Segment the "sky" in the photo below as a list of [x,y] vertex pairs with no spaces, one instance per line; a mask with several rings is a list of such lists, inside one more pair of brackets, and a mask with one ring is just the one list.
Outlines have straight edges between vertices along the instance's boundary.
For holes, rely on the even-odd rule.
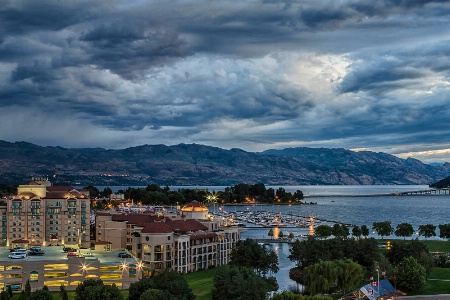
[[426,163],[450,161],[450,1],[390,0],[221,1],[67,0],[0,0],[0,139],[10,142],[24,141],[43,146],[60,146],[70,148],[100,147],[108,149],[122,149],[141,145],[195,143],[228,149],[237,148],[252,152],[293,147],[319,147],[384,152],[403,158],[413,157]]

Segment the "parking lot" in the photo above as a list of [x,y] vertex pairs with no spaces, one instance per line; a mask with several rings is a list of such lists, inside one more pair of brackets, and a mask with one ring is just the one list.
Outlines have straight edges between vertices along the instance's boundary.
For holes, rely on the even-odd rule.
[[[78,249],[76,253],[81,256],[81,255],[86,257],[86,260],[93,259],[98,259],[101,263],[124,262],[130,262],[135,260],[133,257],[129,258],[119,258],[117,254],[127,251],[121,250],[114,250],[109,252],[96,250],[84,249]],[[44,260],[67,260],[67,253],[63,251],[63,246],[49,246],[40,248],[44,251],[44,255],[40,256],[34,256],[30,255],[25,259],[30,261],[37,260],[35,261]],[[4,247],[0,247],[0,261],[5,261],[24,260],[22,259],[12,259],[8,257],[10,253],[10,248]],[[84,255],[90,252],[93,256],[92,257]]]

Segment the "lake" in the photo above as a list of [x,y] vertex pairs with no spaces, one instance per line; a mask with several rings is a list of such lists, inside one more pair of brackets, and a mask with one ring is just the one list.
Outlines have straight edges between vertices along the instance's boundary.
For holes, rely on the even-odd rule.
[[[417,195],[411,196],[357,196],[364,195],[386,194],[399,192],[425,190],[430,188],[426,186],[419,186],[310,186],[284,187],[286,191],[293,192],[300,188],[305,195],[314,197],[304,199],[308,202],[312,201],[318,204],[298,205],[272,205],[268,206],[258,205],[244,206],[240,205],[232,206],[228,205],[221,208],[230,211],[259,211],[263,210],[281,214],[288,214],[300,216],[312,216],[316,218],[330,221],[322,223],[331,225],[335,222],[354,224],[359,226],[366,225],[371,229],[373,222],[391,221],[394,228],[399,224],[405,222],[412,224],[416,231],[419,225],[430,224],[437,225],[450,223],[450,196],[429,196],[421,196]],[[270,246],[279,256],[280,271],[275,275],[281,290],[295,290],[300,287],[288,277],[289,269],[295,265],[288,259],[290,244],[270,244]],[[268,234],[269,228],[242,228],[242,238],[269,238]],[[308,234],[308,228],[280,228],[285,235],[291,232],[296,236]],[[212,206],[210,210],[218,209],[218,206]],[[378,237],[375,233],[370,234],[374,237]],[[411,238],[417,238],[416,234]],[[435,233],[439,234],[438,228]]]
[[[269,205],[251,205],[247,206],[241,205],[227,205],[220,208],[230,211],[259,211],[263,210],[277,213],[301,216],[313,216],[318,219],[328,220],[330,225],[334,222],[339,222],[361,226],[366,225],[371,229],[373,222],[391,221],[394,228],[399,224],[405,222],[412,224],[416,231],[419,225],[430,224],[437,225],[450,223],[450,195],[434,196],[430,195],[424,196],[366,196],[372,195],[396,193],[400,192],[426,190],[430,188],[425,185],[379,185],[357,186],[282,186],[288,192],[302,191],[306,197],[304,201],[318,203],[305,205]],[[294,281],[290,280],[288,275],[289,271],[294,265],[288,258],[290,245],[286,244],[272,244],[268,246],[273,248],[279,257],[280,271],[275,275],[281,290],[295,290],[299,287]],[[268,238],[269,228],[260,228],[256,229],[244,228],[241,235],[243,239],[248,237],[255,238]],[[169,190],[176,190],[180,188],[196,189],[206,189],[210,192],[224,191],[225,186],[172,186]],[[308,234],[308,228],[281,228],[285,235],[291,232],[296,236]],[[210,212],[219,209],[218,205],[210,206]],[[128,187],[110,187],[114,191]],[[266,186],[266,188],[273,187],[276,191],[280,186]],[[105,187],[97,187],[101,191]],[[370,236],[377,237],[373,232]],[[438,228],[436,233],[440,234]],[[413,238],[418,237],[414,234]]]

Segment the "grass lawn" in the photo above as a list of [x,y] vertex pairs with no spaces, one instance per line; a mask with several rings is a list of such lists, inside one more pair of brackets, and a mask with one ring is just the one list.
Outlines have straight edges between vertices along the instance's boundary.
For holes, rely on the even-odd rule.
[[[450,252],[450,241],[436,240],[420,240],[421,243],[425,244],[430,252]],[[412,241],[409,239],[404,240],[402,239],[377,239],[378,243],[386,245],[387,241],[396,242],[405,242],[407,243]]]
[[421,240],[428,248],[430,252],[450,252],[450,241],[444,241],[426,240]]
[[196,296],[196,300],[212,300],[211,291],[213,287],[213,278],[216,273],[220,268],[219,266],[215,268],[209,269],[201,271],[191,273],[183,275],[183,276]]

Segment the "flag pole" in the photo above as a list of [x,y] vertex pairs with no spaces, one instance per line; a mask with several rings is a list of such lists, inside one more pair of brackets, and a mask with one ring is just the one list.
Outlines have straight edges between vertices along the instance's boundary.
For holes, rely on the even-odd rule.
[[379,266],[377,269],[377,280],[378,294],[378,298],[381,299],[380,294],[380,289],[379,280],[380,282],[379,277]]

